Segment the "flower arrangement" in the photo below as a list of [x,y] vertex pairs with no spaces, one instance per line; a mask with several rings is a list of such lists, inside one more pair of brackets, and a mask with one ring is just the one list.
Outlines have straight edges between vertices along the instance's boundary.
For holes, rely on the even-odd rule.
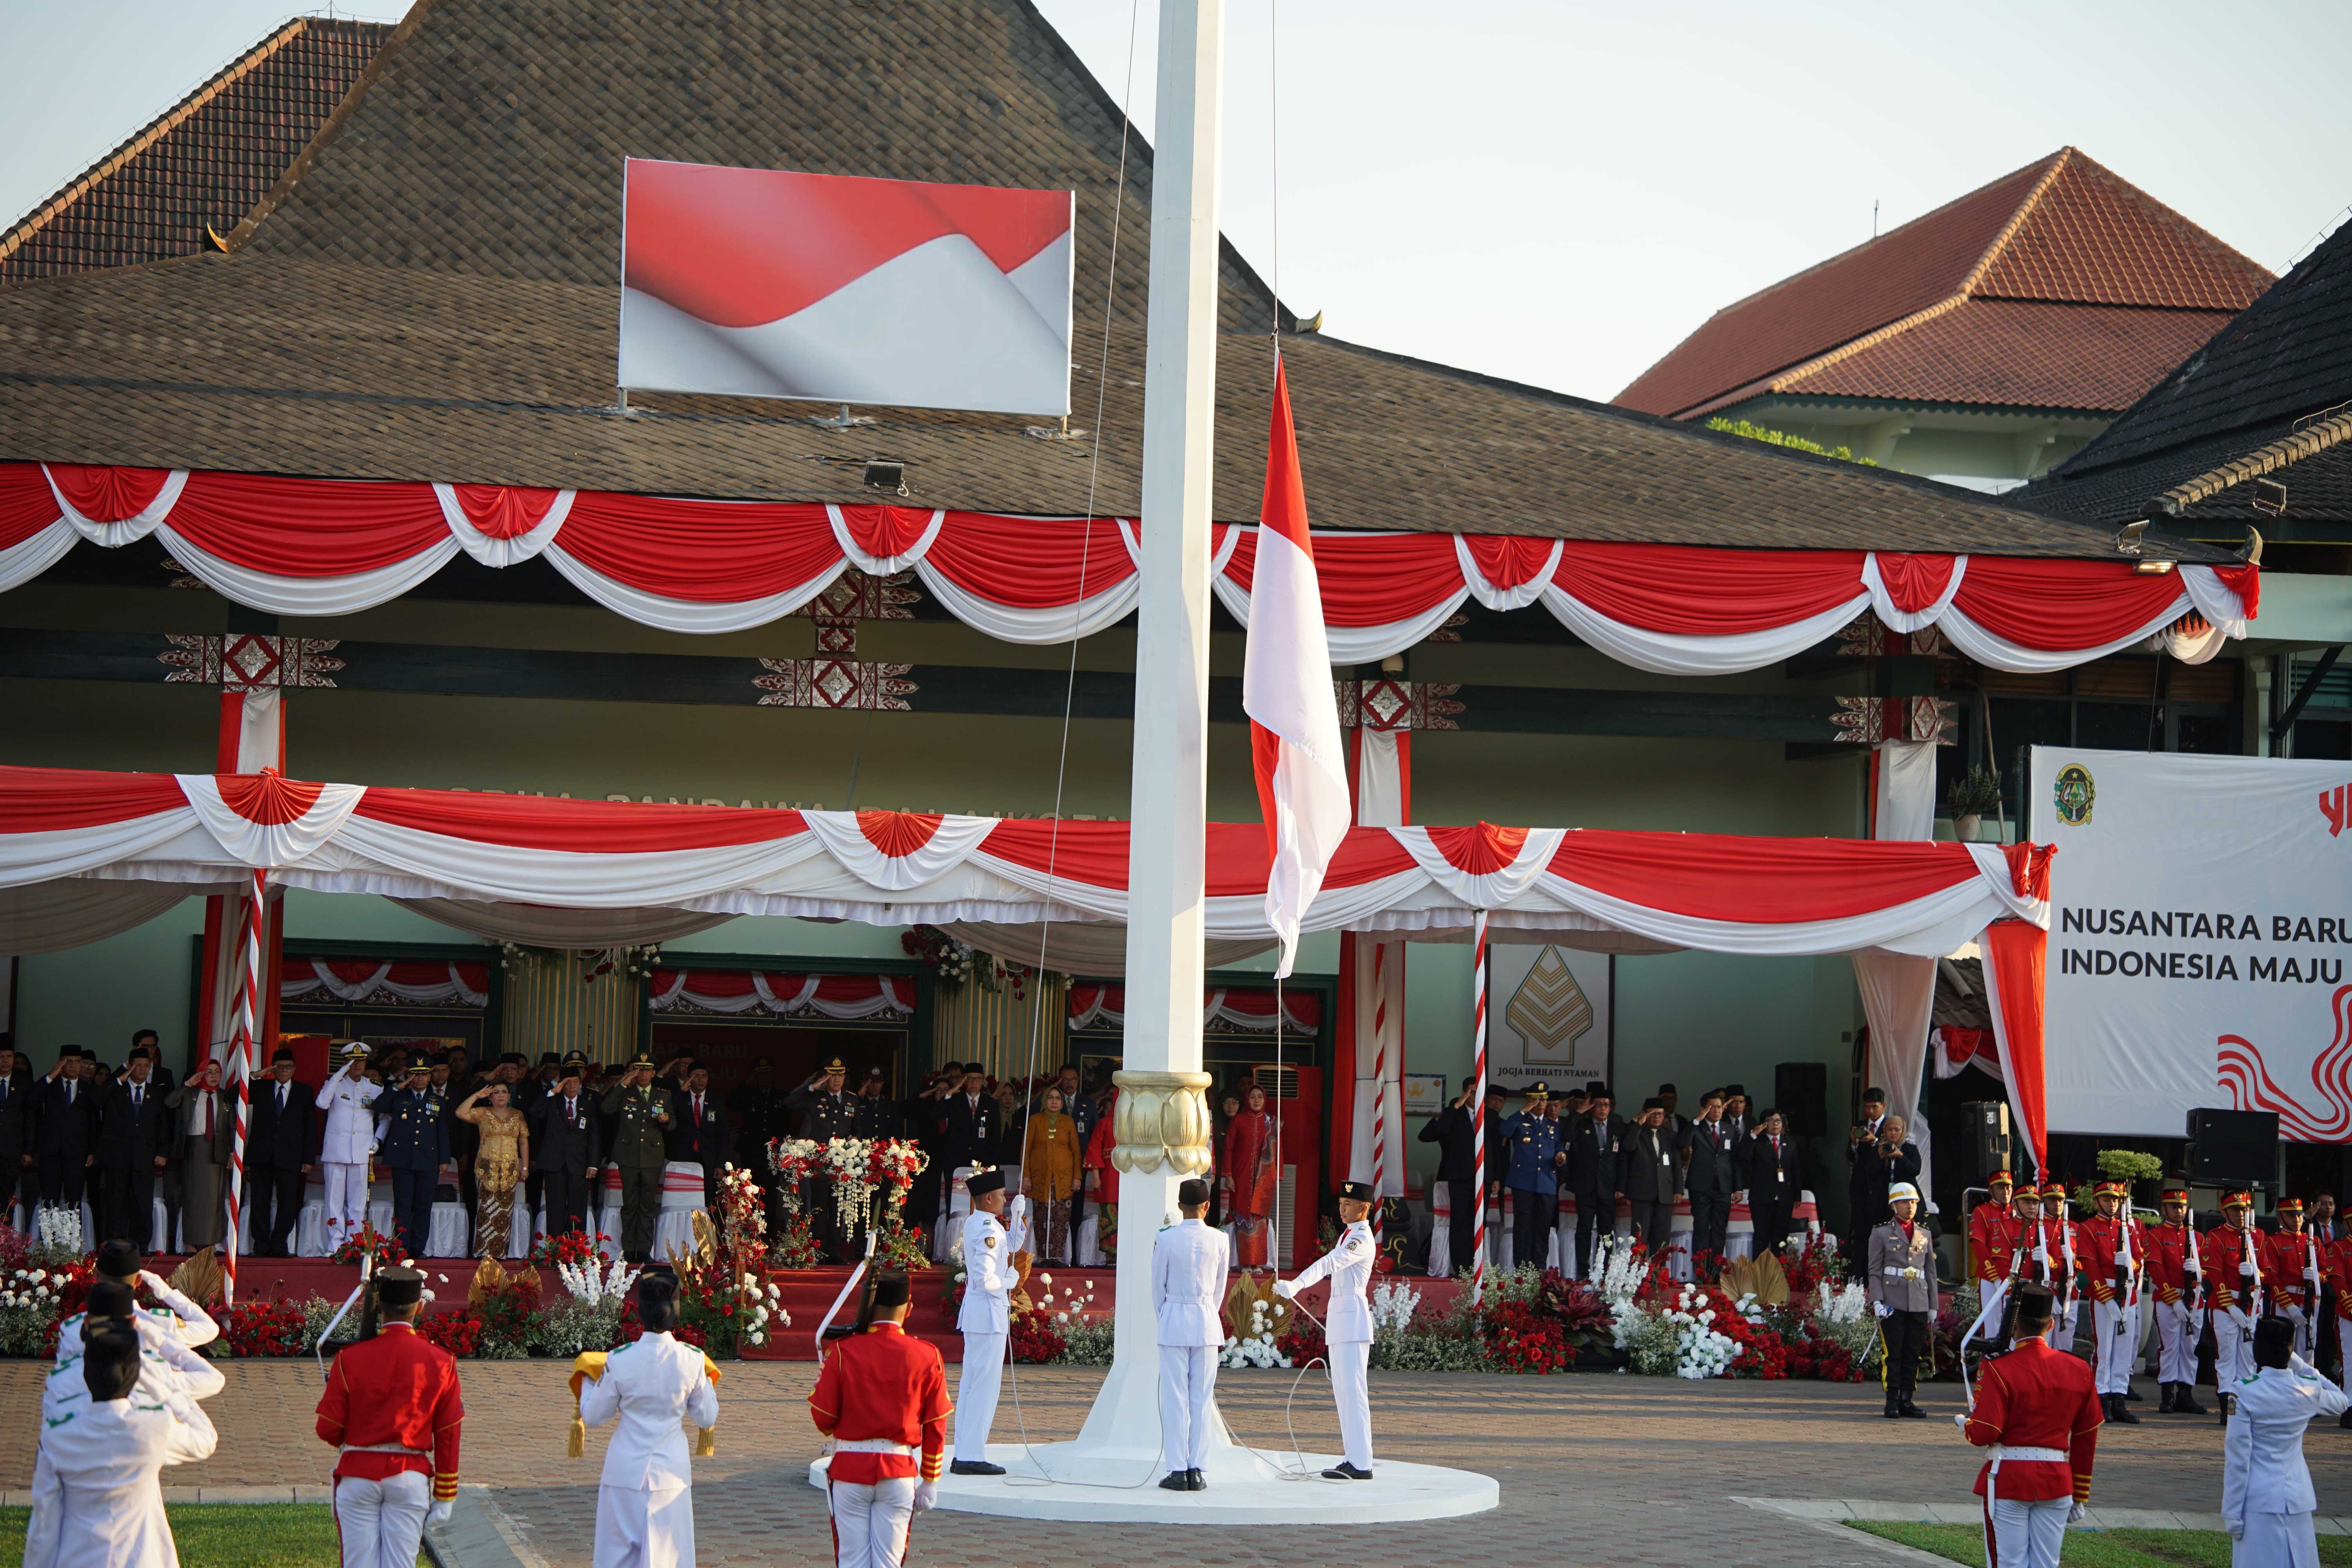
[[822,1259],[822,1249],[814,1233],[813,1217],[795,1209],[788,1212],[781,1227],[775,1232],[769,1247],[769,1261],[774,1267],[789,1268],[814,1268]]
[[897,1220],[915,1180],[930,1163],[929,1154],[913,1141],[902,1139],[883,1139],[872,1141],[869,1156],[869,1182],[886,1192],[892,1219]]
[[870,1210],[870,1200],[874,1186],[874,1140],[853,1138],[831,1138],[824,1146],[821,1173],[829,1178],[831,1200],[839,1231],[845,1241],[852,1241],[864,1231]]
[[302,1302],[283,1299],[272,1300],[247,1300],[226,1310],[220,1316],[221,1338],[227,1342],[231,1353],[239,1357],[287,1357],[299,1354],[305,1350],[309,1321]]
[[1277,1345],[1268,1303],[1263,1296],[1252,1296],[1246,1333],[1228,1334],[1219,1356],[1223,1365],[1229,1368],[1257,1367],[1265,1368],[1292,1366],[1293,1359]]
[[1737,1341],[1716,1327],[1719,1315],[1703,1287],[1683,1286],[1670,1302],[1654,1310],[1627,1300],[1616,1308],[1618,1346],[1629,1352],[1634,1372],[1698,1380],[1726,1375],[1738,1352]]
[[38,1209],[37,1219],[38,1245],[43,1251],[63,1254],[78,1254],[85,1250],[81,1217],[79,1206],[59,1207],[45,1205]]
[[571,1300],[594,1305],[625,1300],[642,1270],[617,1258],[607,1259],[593,1250],[580,1261],[560,1260],[554,1263],[557,1274]]
[[895,1219],[884,1225],[878,1232],[874,1258],[876,1267],[904,1270],[924,1269],[932,1266],[926,1242],[925,1233],[919,1227],[909,1226]]
[[786,1215],[799,1214],[801,1206],[801,1186],[803,1181],[819,1172],[825,1156],[824,1146],[810,1139],[797,1138],[770,1140],[767,1149],[770,1168],[780,1179],[779,1199]]
[[705,1215],[695,1216],[696,1244],[690,1254],[673,1253],[671,1260],[679,1277],[678,1302],[682,1327],[695,1329],[698,1342],[721,1355],[734,1352],[741,1344],[764,1345],[772,1328],[789,1327],[791,1317],[782,1304],[780,1289],[766,1279],[771,1258],[765,1240],[765,1194],[749,1171],[730,1164],[722,1168],[719,1179],[719,1222],[715,1228]]
[[1368,1303],[1376,1340],[1407,1331],[1420,1305],[1422,1294],[1417,1289],[1401,1282],[1387,1282],[1372,1288]]
[[1059,1359],[1066,1352],[1066,1342],[1043,1314],[1034,1311],[1015,1316],[1011,1321],[1008,1352],[1012,1360],[1024,1364],[1048,1364]]
[[[11,1268],[0,1280],[0,1354],[35,1356],[53,1353],[58,1324],[68,1312],[67,1302],[75,1270],[58,1270],[38,1266]],[[87,1296],[88,1266],[81,1272],[79,1295]]]
[[365,1258],[373,1258],[374,1268],[409,1265],[413,1259],[394,1235],[376,1231],[371,1223],[350,1234],[328,1260],[338,1265],[358,1264]]
[[592,1234],[583,1231],[572,1230],[542,1236],[531,1249],[528,1260],[530,1265],[540,1268],[554,1268],[566,1281],[569,1289],[571,1276],[563,1272],[567,1265],[576,1267],[602,1261],[603,1246],[613,1239],[603,1233]]
[[1038,973],[1031,967],[982,952],[932,925],[915,925],[901,934],[902,952],[925,963],[944,984],[960,984],[975,981],[990,991],[1010,991],[1015,1002],[1025,1000],[1026,987]]
[[1778,1254],[1791,1298],[1815,1293],[1825,1280],[1837,1279],[1845,1272],[1840,1246],[1836,1238],[1825,1231],[1807,1235],[1801,1243],[1792,1246],[1785,1237]]

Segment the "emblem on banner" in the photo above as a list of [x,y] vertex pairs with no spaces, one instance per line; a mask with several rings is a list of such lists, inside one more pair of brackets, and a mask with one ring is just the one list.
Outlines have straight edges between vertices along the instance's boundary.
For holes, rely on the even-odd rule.
[[1556,948],[1546,946],[1507,1007],[1505,1018],[1525,1041],[1528,1066],[1553,1060],[1572,1060],[1575,1039],[1594,1026],[1593,1006]]
[[2095,793],[2095,782],[2089,771],[2079,764],[2069,763],[2059,772],[2054,784],[2054,804],[2060,820],[2068,826],[2085,826],[2092,819]]

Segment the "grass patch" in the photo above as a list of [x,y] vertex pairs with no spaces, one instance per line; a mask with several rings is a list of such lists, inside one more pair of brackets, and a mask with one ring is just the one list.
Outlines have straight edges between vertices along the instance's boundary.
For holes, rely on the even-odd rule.
[[[338,1535],[331,1509],[325,1504],[167,1505],[167,1513],[182,1563],[209,1568],[340,1568],[341,1555]],[[24,1542],[30,1510],[20,1507],[0,1508],[0,1568],[22,1568]]]
[[[2230,1568],[2231,1541],[2221,1531],[2125,1529],[2110,1531],[2071,1531],[2063,1550],[2066,1568]],[[1977,1525],[1848,1521],[1848,1527],[1943,1557],[1955,1563],[1980,1565],[1985,1562],[1981,1531]],[[2325,1565],[2352,1565],[2352,1537],[2321,1536],[2319,1540],[2319,1562]]]

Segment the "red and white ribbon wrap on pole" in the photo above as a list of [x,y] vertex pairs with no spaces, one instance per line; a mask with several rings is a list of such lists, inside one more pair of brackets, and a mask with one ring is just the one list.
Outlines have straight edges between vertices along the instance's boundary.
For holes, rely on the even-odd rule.
[[267,919],[266,891],[267,871],[257,868],[250,871],[245,903],[234,1056],[229,1069],[235,1076],[236,1100],[228,1199],[223,1297],[225,1305],[235,1306],[238,1240],[245,1176],[244,1159],[248,1128],[250,1083],[255,1070],[262,979],[262,931]]
[[[1386,1093],[1388,1076],[1385,1023],[1386,994],[1381,984],[1387,943],[1370,943],[1373,958],[1375,1008],[1374,1028],[1375,1052],[1374,1091],[1372,1104],[1372,1137],[1374,1182],[1376,1187],[1387,1170]],[[1384,1242],[1383,1205],[1374,1205],[1371,1220],[1376,1248]]]
[[[1475,1090],[1473,1109],[1474,1187],[1469,1198],[1475,1217],[1472,1302],[1474,1311],[1481,1302],[1486,1259],[1486,1100],[1487,1087],[1487,912],[1482,908],[1475,914],[1474,946],[1474,1059]],[[1457,1210],[1463,1200],[1457,1194],[1453,1201]]]
[[1300,927],[1349,827],[1351,807],[1330,668],[1330,658],[1284,371],[1278,354],[1259,550],[1245,658],[1244,707],[1251,721],[1255,772],[1273,858],[1265,891],[1265,919],[1282,944],[1276,979],[1292,973]]

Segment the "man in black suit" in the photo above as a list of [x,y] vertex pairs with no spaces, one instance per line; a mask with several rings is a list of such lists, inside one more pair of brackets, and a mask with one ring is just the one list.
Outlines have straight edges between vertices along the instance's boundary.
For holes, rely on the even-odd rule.
[[1003,1143],[1002,1111],[995,1098],[985,1091],[986,1073],[980,1063],[968,1063],[961,1086],[947,1097],[940,1110],[944,1147],[944,1164],[950,1175],[960,1166],[996,1166]]
[[1568,1130],[1562,1183],[1577,1203],[1576,1259],[1578,1279],[1590,1279],[1595,1241],[1600,1235],[1612,1234],[1622,1185],[1620,1129],[1612,1117],[1612,1099],[1604,1087],[1588,1087],[1586,1115]]
[[[1482,1199],[1475,1175],[1475,1115],[1476,1075],[1464,1077],[1461,1092],[1444,1110],[1429,1119],[1419,1132],[1419,1142],[1438,1143],[1440,1152],[1437,1179],[1446,1183],[1450,1210],[1448,1232],[1449,1258],[1430,1259],[1432,1275],[1459,1275],[1473,1265],[1478,1207]],[[1503,1141],[1500,1117],[1492,1102],[1501,1098],[1499,1089],[1489,1090],[1486,1154],[1490,1177],[1508,1168],[1509,1151]]]
[[1621,1184],[1632,1206],[1633,1233],[1653,1258],[1664,1252],[1670,1245],[1672,1215],[1675,1201],[1684,1192],[1683,1172],[1674,1130],[1667,1124],[1669,1110],[1659,1096],[1645,1100],[1639,1116],[1623,1136]]
[[313,1121],[318,1089],[295,1079],[295,1054],[281,1047],[274,1052],[269,1074],[249,1089],[248,1135],[245,1159],[251,1200],[253,1250],[256,1256],[290,1258],[292,1233],[301,1204],[305,1182],[312,1170]]
[[586,1063],[585,1055],[575,1050],[563,1058],[555,1092],[538,1098],[529,1113],[532,1122],[531,1163],[543,1189],[548,1234],[560,1235],[586,1228],[589,1195],[599,1171],[601,1142],[597,1105],[583,1094],[582,1078]]
[[1738,1138],[1723,1117],[1726,1098],[1721,1090],[1710,1089],[1702,1098],[1700,1118],[1685,1128],[1677,1142],[1689,1157],[1685,1179],[1694,1220],[1693,1255],[1710,1254],[1720,1260],[1726,1245],[1731,1200],[1743,1183],[1738,1162]]
[[163,1063],[158,1032],[151,1028],[143,1028],[135,1032],[131,1043],[131,1055],[145,1052],[152,1064],[149,1082],[157,1091],[167,1094],[177,1086],[176,1076]]
[[1802,1187],[1800,1152],[1794,1142],[1786,1135],[1780,1112],[1768,1108],[1759,1120],[1756,1131],[1747,1140],[1745,1151],[1746,1186],[1754,1228],[1754,1255],[1778,1247],[1791,1227],[1792,1211]]
[[97,1121],[98,1098],[85,1075],[95,1059],[95,1053],[76,1045],[62,1047],[57,1067],[40,1085],[32,1110],[41,1204],[78,1208],[82,1199],[87,1172],[92,1162],[92,1141]]
[[92,1142],[93,1173],[99,1185],[97,1210],[100,1239],[124,1239],[144,1249],[152,1234],[154,1184],[164,1166],[170,1121],[163,1096],[152,1081],[152,1061],[144,1050],[133,1052],[122,1080],[94,1090],[89,1098],[97,1107],[98,1122]]
[[16,1225],[15,1210],[20,1191],[29,1187],[33,1157],[28,1138],[30,1123],[27,1110],[34,1097],[28,1083],[18,1079],[16,1053],[9,1047],[0,1045],[0,1222]]
[[667,1135],[668,1158],[675,1162],[691,1162],[702,1166],[705,1180],[707,1209],[715,1216],[719,1211],[717,1194],[719,1173],[730,1149],[726,1117],[719,1097],[709,1091],[709,1069],[698,1062],[691,1064],[673,1101],[673,1117]]
[[910,1223],[929,1230],[938,1224],[942,1211],[941,1193],[950,1173],[945,1163],[947,1143],[944,1127],[944,1104],[962,1080],[961,1062],[943,1063],[921,1089],[900,1104],[899,1112],[906,1137],[913,1139],[929,1158],[925,1167],[915,1178],[905,1210]]

